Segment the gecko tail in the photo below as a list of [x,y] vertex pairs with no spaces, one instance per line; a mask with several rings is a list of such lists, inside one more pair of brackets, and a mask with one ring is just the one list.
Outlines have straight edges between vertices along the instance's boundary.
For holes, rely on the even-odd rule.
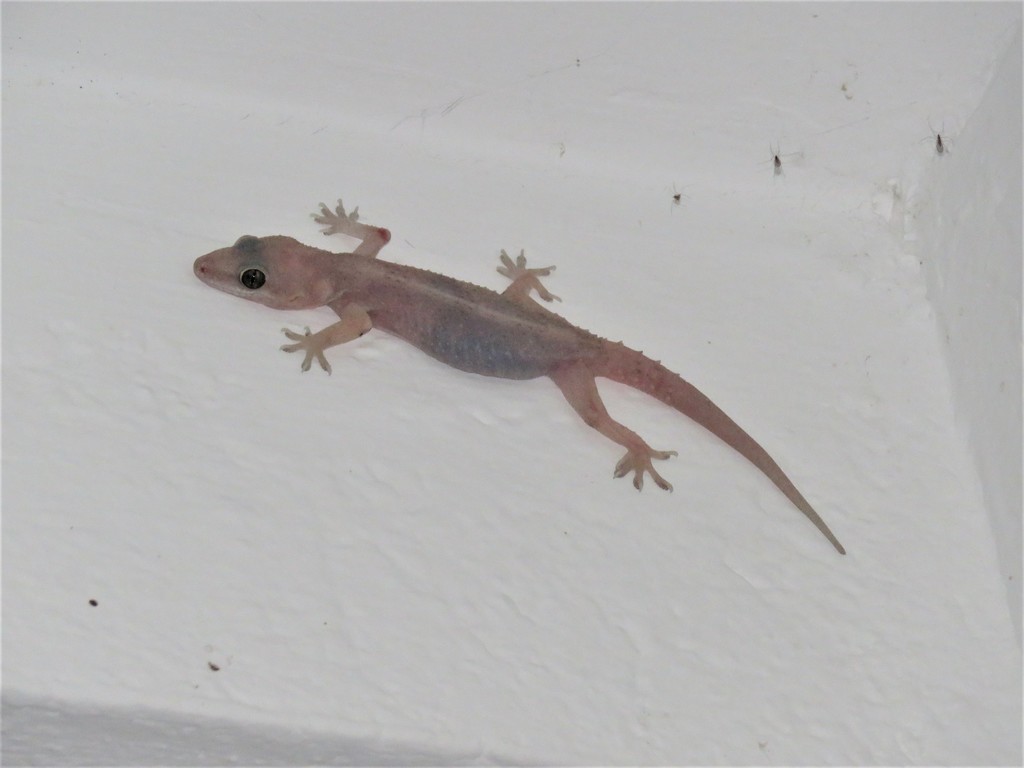
[[763,447],[698,389],[659,363],[619,343],[606,342],[605,353],[595,360],[587,361],[594,375],[622,383],[648,394],[685,415],[718,437],[737,451],[769,478],[782,492],[818,529],[841,555],[847,552],[823,520]]

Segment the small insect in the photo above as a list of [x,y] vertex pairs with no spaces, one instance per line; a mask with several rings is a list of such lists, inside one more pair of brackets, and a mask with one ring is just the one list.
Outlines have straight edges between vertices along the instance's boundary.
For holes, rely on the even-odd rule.
[[773,169],[773,176],[779,176],[784,175],[783,166],[783,158],[797,157],[798,160],[803,158],[803,151],[784,153],[781,152],[778,145],[771,144],[770,147],[771,160],[766,162],[771,162]]
[[220,670],[220,666],[212,662],[208,662],[208,666],[210,670],[215,672]]
[[98,601],[94,599],[90,599],[88,602],[90,606],[94,607],[98,606]]
[[770,151],[772,155],[773,173],[774,176],[779,176],[783,174],[780,151],[777,145],[770,145]]
[[[929,127],[934,137],[934,147],[937,155],[944,155],[947,151],[947,147],[942,136],[942,132],[944,129],[944,123],[940,131],[936,131],[929,122]],[[924,141],[928,139],[921,139]]]
[[[687,198],[683,191],[677,189],[675,184],[673,182],[672,189],[671,204],[673,207],[677,206],[681,206],[682,199]],[[686,185],[683,189],[685,190],[690,185]]]

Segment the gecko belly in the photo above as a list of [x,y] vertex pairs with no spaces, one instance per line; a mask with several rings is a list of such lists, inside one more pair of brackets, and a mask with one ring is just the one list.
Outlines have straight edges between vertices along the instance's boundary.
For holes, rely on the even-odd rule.
[[581,340],[571,330],[555,329],[538,330],[533,323],[504,316],[490,316],[486,313],[463,311],[459,308],[448,307],[414,323],[411,315],[388,313],[376,317],[375,322],[379,327],[404,339],[436,359],[454,368],[485,376],[521,380],[536,378],[550,373],[556,366],[581,357]]
[[419,346],[422,350],[436,359],[454,368],[481,375],[518,380],[530,379],[546,375],[558,361],[550,360],[548,356],[540,357],[519,346],[514,346],[486,334],[461,334],[457,336],[440,333],[429,339],[421,339]]

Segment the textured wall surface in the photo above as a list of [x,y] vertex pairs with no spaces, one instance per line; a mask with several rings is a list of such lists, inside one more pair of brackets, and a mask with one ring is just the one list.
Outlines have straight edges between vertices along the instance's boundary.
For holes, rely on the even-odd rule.
[[1021,38],[1019,34],[1002,57],[981,103],[945,154],[949,162],[933,163],[923,180],[916,226],[930,294],[936,307],[942,339],[949,364],[959,426],[967,437],[977,466],[999,556],[1009,604],[1019,634],[1021,625],[1022,451],[1021,412],[1021,274],[1022,250],[1021,146],[1022,118]]
[[[303,4],[3,4],[3,757],[6,764],[588,763],[971,764],[1021,761],[1020,654],[992,525],[990,490],[956,418],[964,412],[929,293],[912,202],[926,206],[937,164],[930,124],[957,146],[1021,23],[1019,4],[309,5]],[[334,375],[301,372],[278,330],[331,323],[329,310],[280,313],[214,292],[193,278],[192,259],[250,232],[325,243],[307,214],[339,196],[395,235],[382,257],[501,288],[497,252],[524,248],[535,265],[558,264],[548,284],[571,321],[648,352],[704,390],[774,454],[850,551],[842,558],[763,476],[712,436],[642,394],[601,382],[610,413],[677,458],[661,466],[675,493],[611,478],[620,451],[583,424],[549,381],[503,382],[453,371],[379,331],[330,352]]]

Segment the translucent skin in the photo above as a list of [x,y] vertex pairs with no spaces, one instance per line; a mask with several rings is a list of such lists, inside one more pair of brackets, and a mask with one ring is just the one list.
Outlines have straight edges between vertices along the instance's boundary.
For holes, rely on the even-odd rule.
[[634,485],[640,490],[646,473],[663,489],[672,489],[653,467],[652,461],[669,458],[674,452],[653,450],[641,437],[609,417],[597,390],[594,377],[609,378],[643,391],[696,421],[740,453],[765,474],[843,555],[845,551],[833,533],[766,451],[700,391],[661,364],[619,343],[607,341],[575,326],[535,301],[530,295],[535,290],[544,301],[557,300],[539,281],[555,268],[527,268],[522,253],[514,262],[503,250],[501,273],[513,281],[502,293],[425,270],[376,259],[377,253],[391,239],[388,230],[359,223],[358,209],[347,215],[340,202],[333,213],[324,204],[315,219],[325,227],[324,234],[346,234],[362,241],[352,253],[331,253],[283,236],[241,237],[233,246],[219,249],[196,259],[193,270],[199,279],[218,290],[277,309],[304,309],[329,306],[340,320],[316,333],[284,332],[294,343],[281,347],[287,352],[304,351],[303,370],[308,370],[314,358],[330,373],[324,350],[358,337],[375,327],[396,335],[448,365],[467,372],[508,379],[551,378],[587,424],[628,450],[615,469],[616,478],[632,472]]

